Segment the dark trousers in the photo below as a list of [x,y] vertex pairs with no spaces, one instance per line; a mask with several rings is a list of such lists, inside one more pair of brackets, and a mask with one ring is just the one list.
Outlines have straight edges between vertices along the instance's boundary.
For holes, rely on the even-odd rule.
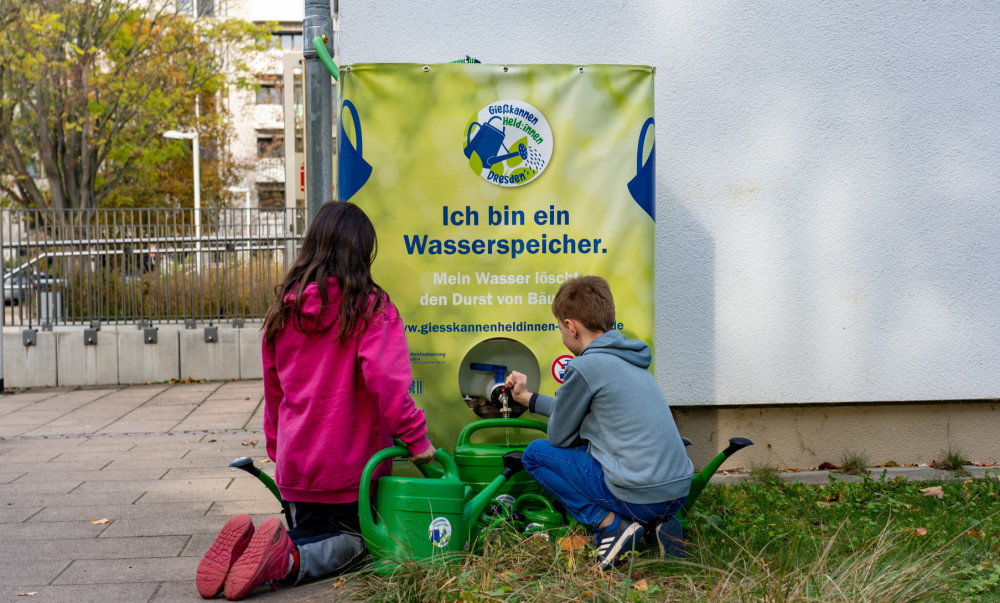
[[285,501],[284,512],[289,529],[289,535],[299,552],[299,570],[296,576],[287,576],[282,585],[295,585],[344,572],[355,567],[368,555],[361,535],[357,503],[331,504]]

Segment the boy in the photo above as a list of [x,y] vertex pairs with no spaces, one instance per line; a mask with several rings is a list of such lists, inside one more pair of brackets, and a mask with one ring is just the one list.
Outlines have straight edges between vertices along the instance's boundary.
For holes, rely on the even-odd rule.
[[563,343],[576,357],[567,365],[563,385],[554,398],[527,391],[526,375],[515,371],[505,379],[512,398],[532,411],[549,417],[547,438],[530,442],[523,454],[524,469],[577,520],[595,531],[600,570],[620,564],[645,533],[645,524],[654,526],[663,553],[670,535],[666,522],[680,509],[690,487],[693,470],[668,405],[649,369],[652,353],[644,342],[629,339],[614,329],[615,307],[608,283],[602,277],[588,276],[567,280],[556,293],[551,309],[559,322]]

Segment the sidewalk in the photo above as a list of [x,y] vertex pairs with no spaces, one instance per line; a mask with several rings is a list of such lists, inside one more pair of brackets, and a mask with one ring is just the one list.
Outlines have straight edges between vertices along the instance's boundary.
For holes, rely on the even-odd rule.
[[[242,381],[98,387],[33,389],[0,396],[0,601],[64,601],[85,602],[201,601],[193,581],[198,563],[224,522],[233,514],[249,513],[256,523],[280,513],[280,505],[261,483],[244,472],[227,467],[230,460],[242,456],[266,459],[262,429],[262,382]],[[248,600],[285,601],[334,598],[331,582],[272,592],[259,588]],[[261,468],[273,473],[273,465],[263,464]]]
[[[68,601],[81,602],[200,601],[193,581],[197,564],[225,521],[233,514],[249,513],[256,523],[280,513],[280,505],[258,480],[227,465],[240,455],[266,460],[262,429],[262,381],[238,381],[79,388],[44,388],[0,395],[0,601]],[[350,587],[334,591],[333,581],[271,592],[260,588],[248,599],[262,601],[349,600]],[[888,479],[899,475],[918,480],[954,479],[950,474],[926,467],[885,469]],[[780,474],[784,480],[824,484],[831,474],[823,470]],[[713,483],[746,478],[745,474],[715,475]],[[969,467],[971,473],[980,478],[986,468]],[[872,477],[879,479],[883,469],[872,469]],[[273,472],[273,465],[261,464],[264,471]],[[861,479],[835,473],[837,479]]]

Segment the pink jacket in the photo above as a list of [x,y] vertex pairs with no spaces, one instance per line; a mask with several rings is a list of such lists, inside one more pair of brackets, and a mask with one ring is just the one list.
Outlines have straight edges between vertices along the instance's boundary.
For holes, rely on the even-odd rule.
[[[321,303],[316,284],[309,284],[303,292],[302,325],[306,330],[331,326],[321,333],[303,333],[298,327],[293,310],[276,336],[273,350],[265,341],[262,345],[265,402],[264,421],[267,454],[276,464],[275,479],[284,500],[303,502],[336,503],[356,502],[363,466],[376,451],[391,446],[394,436],[406,443],[412,455],[421,453],[429,446],[424,416],[408,393],[411,383],[411,368],[403,324],[395,307],[389,302],[373,318],[366,331],[344,342],[335,341],[340,290],[333,278],[328,285],[329,304],[318,323]],[[391,471],[391,462],[384,463],[375,471],[372,483]],[[295,300],[292,293],[285,300]]]

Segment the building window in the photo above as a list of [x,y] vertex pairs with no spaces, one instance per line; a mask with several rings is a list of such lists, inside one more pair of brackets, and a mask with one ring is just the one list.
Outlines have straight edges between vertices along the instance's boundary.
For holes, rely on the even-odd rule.
[[258,192],[258,202],[260,210],[269,211],[277,211],[284,210],[285,206],[284,194],[283,190],[275,188],[262,188]]
[[285,50],[303,50],[303,34],[294,32],[276,32],[272,34],[273,43],[275,47],[279,47]]
[[268,83],[262,83],[257,90],[256,95],[256,104],[282,104],[282,86],[278,84]]
[[[198,17],[215,17],[215,0],[197,0]],[[177,13],[193,16],[192,10],[195,0],[176,0]]]
[[279,131],[258,131],[257,136],[257,151],[258,158],[284,158],[284,139],[283,132]]

